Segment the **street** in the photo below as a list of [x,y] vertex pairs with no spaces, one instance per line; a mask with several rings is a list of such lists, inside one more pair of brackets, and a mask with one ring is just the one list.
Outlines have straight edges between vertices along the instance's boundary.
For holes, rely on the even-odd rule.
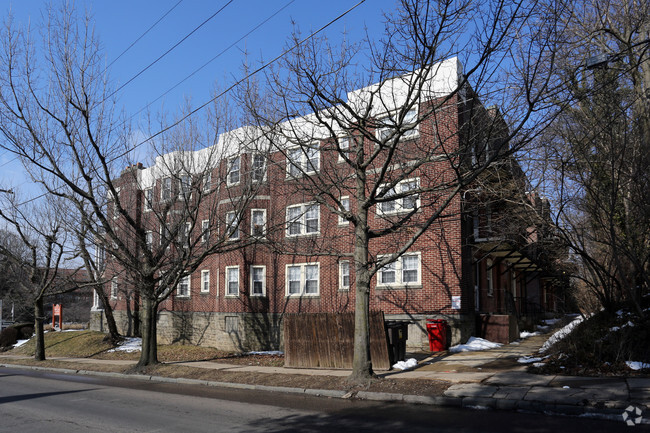
[[[342,400],[268,392],[87,376],[80,376],[2,368],[0,372],[0,430],[4,432],[71,432],[94,431],[127,432],[174,431],[195,432],[276,432],[285,431],[342,432],[347,431],[432,432],[549,432],[587,430],[591,433],[625,431],[629,428],[622,422],[507,412],[448,408]],[[637,431],[647,430],[648,425],[636,427]]]

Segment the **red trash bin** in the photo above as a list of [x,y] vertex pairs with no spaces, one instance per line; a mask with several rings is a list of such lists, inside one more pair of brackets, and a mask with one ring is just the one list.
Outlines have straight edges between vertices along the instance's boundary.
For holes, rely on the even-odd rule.
[[427,319],[427,324],[426,324],[428,336],[429,341],[430,351],[442,351],[446,350],[447,346],[447,321],[440,319]]

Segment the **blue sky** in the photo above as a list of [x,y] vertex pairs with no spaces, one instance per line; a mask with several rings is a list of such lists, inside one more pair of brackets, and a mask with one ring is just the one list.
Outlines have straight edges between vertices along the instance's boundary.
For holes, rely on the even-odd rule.
[[[306,35],[324,25],[356,4],[359,0],[330,0],[326,2],[307,0],[284,0],[272,1],[250,0],[235,0],[165,57],[121,90],[117,100],[127,113],[133,114],[156,99],[186,77],[281,9],[273,18],[150,107],[154,112],[163,106],[171,113],[176,112],[188,96],[195,106],[208,100],[217,79],[220,83],[232,82],[241,77],[241,66],[246,56],[255,61],[272,59],[281,53],[295,24]],[[118,86],[125,83],[226,4],[229,0],[182,0],[172,11],[126,53],[110,65],[110,76]],[[116,0],[76,0],[77,9],[92,11],[97,34],[102,43],[107,65],[112,62],[153,24],[174,6],[179,0],[136,1]],[[344,31],[351,41],[362,39],[366,26],[371,36],[378,36],[384,29],[382,11],[394,9],[395,0],[367,0],[339,21],[327,28],[324,34],[331,39],[339,38]],[[35,25],[41,21],[41,15],[47,2],[43,0],[13,0],[0,2],[3,21],[11,9],[16,21]],[[19,168],[16,163],[7,163],[12,157],[0,153],[0,186],[4,188],[26,183],[25,177],[19,175]]]

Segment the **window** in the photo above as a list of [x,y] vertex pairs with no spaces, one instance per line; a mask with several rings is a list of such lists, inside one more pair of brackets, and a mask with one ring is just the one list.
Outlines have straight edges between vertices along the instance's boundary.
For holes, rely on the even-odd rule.
[[208,192],[210,191],[212,182],[212,174],[213,173],[209,172],[205,175],[203,187],[203,191],[207,193]]
[[117,277],[115,277],[111,280],[111,284],[110,295],[111,299],[117,299],[118,295],[119,286]]
[[228,182],[228,185],[235,185],[240,182],[241,156],[237,156],[230,159],[229,161],[228,174],[227,178]]
[[339,264],[339,290],[349,290],[350,286],[350,272],[349,261],[340,261]]
[[342,162],[345,161],[344,156],[344,155],[349,158],[350,156],[350,144],[351,140],[348,136],[344,138],[340,138],[339,141],[339,146],[340,152],[338,156],[338,162]]
[[120,188],[115,188],[115,195],[112,196],[113,205],[112,207],[113,219],[117,219],[119,216],[119,198]]
[[[379,203],[378,206],[379,213],[386,214],[392,214],[412,211],[418,208],[420,204],[419,194],[417,192],[410,195],[407,195],[400,198]],[[395,187],[385,192],[384,198],[387,199],[396,195],[408,194],[409,191],[416,190],[419,188],[419,178],[401,180]]]
[[177,288],[177,296],[180,297],[189,297],[190,295],[190,276],[188,275],[183,277],[179,280],[179,282]]
[[486,269],[487,291],[487,295],[489,296],[493,296],[494,292],[493,270],[493,262],[490,258],[486,262]]
[[239,296],[239,266],[232,266],[230,267],[226,267],[226,296]]
[[240,222],[236,212],[228,212],[226,215],[226,224],[227,236],[229,240],[235,240],[239,239],[240,235],[239,230],[239,224]]
[[164,201],[168,201],[171,199],[172,193],[172,182],[171,177],[166,177],[162,179],[161,184],[161,200]]
[[264,155],[259,153],[255,153],[252,157],[252,170],[251,174],[252,180],[257,182],[261,182],[265,180],[266,170],[266,161]]
[[[350,201],[348,196],[344,196],[346,197],[341,197],[340,201],[341,205],[343,211],[349,211],[350,209]],[[349,221],[342,216],[340,214],[338,217],[338,225],[348,225]]]
[[189,198],[191,194],[191,176],[186,174],[185,175],[181,175],[179,182],[179,197],[182,198]]
[[316,234],[319,232],[320,208],[318,204],[301,204],[287,207],[287,236],[292,236]]
[[319,296],[319,263],[314,264],[305,264],[287,265],[286,270],[286,292],[287,296],[298,296],[302,295],[309,296]]
[[178,236],[178,240],[179,246],[182,246],[184,248],[189,248],[191,240],[190,234],[191,230],[191,222],[186,222],[179,227]]
[[167,247],[169,248],[169,244],[172,239],[171,238],[171,234],[169,228],[166,224],[163,223],[160,228],[160,244],[161,246],[167,243]]
[[210,270],[202,270],[201,273],[201,293],[209,293],[210,291]]
[[251,235],[255,237],[264,237],[266,232],[266,209],[251,209]]
[[153,188],[149,188],[144,190],[144,210],[146,211],[150,211],[152,210],[153,200]]
[[251,286],[250,292],[251,296],[266,296],[265,277],[265,266],[252,266],[250,269]]
[[393,262],[385,265],[379,270],[378,281],[378,286],[415,286],[421,284],[421,260],[420,253],[409,253],[400,257]]
[[392,137],[391,140],[394,139],[394,134],[397,134],[396,130],[399,128],[400,132],[401,132],[400,139],[408,139],[417,137],[419,133],[417,123],[418,113],[416,108],[413,108],[406,112],[402,121],[400,124],[398,117],[400,113],[399,111],[379,119],[380,126],[377,128],[376,135],[381,142]]
[[201,227],[202,231],[201,238],[202,243],[207,243],[209,239],[210,235],[210,221],[206,219],[207,220],[202,220]]
[[320,153],[317,142],[307,147],[298,147],[287,150],[287,177],[300,177],[303,173],[310,174],[319,170]]
[[147,250],[151,251],[153,243],[153,235],[152,231],[146,231],[145,234],[145,243]]

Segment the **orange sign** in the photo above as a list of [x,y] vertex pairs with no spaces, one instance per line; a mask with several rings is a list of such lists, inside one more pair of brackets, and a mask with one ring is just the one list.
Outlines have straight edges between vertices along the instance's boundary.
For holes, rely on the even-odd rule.
[[56,319],[58,315],[58,328],[61,329],[62,317],[62,316],[61,312],[62,308],[61,304],[53,304],[52,323],[52,327],[55,328],[56,326]]

